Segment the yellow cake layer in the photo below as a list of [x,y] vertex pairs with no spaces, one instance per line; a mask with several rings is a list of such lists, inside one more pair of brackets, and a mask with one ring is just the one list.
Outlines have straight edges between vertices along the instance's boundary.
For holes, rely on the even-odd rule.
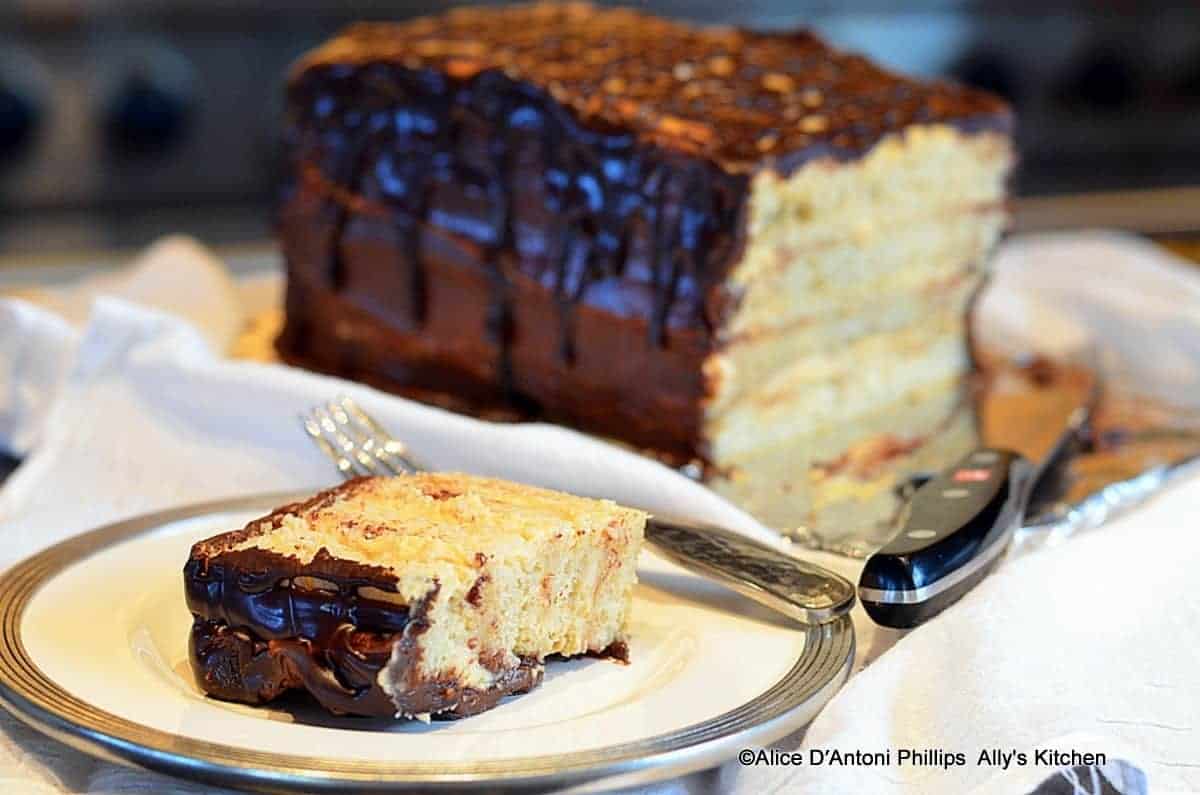
[[961,401],[961,390],[947,389],[938,395],[910,394],[850,423],[844,423],[762,445],[739,460],[729,462],[725,471],[708,483],[714,490],[743,507],[769,526],[790,532],[798,530],[827,541],[881,536],[881,530],[893,517],[900,504],[893,491],[896,484],[914,472],[940,470],[976,445],[978,438],[972,413]]
[[969,411],[962,409],[963,386],[971,366],[966,340],[968,307],[986,277],[988,255],[1007,224],[1006,181],[1014,159],[1010,140],[1000,133],[967,133],[949,126],[914,126],[886,137],[862,158],[843,162],[832,158],[810,162],[787,176],[767,171],[752,178],[745,249],[728,277],[738,300],[717,332],[718,345],[703,367],[709,393],[701,432],[715,473],[710,485],[769,524],[780,528],[808,526],[827,536],[861,533],[889,519],[897,504],[891,489],[912,469],[945,467],[968,446],[975,433]]
[[1004,205],[1006,178],[1014,156],[1007,136],[992,133],[966,134],[950,126],[915,126],[884,138],[862,158],[848,162],[826,159],[812,161],[786,177],[769,170],[754,176],[747,227],[749,247],[732,274],[734,283],[746,283],[778,269],[778,250],[802,251],[847,241],[863,241],[876,235],[880,229],[899,229],[903,224],[938,219],[972,208],[994,208]]
[[820,366],[823,372],[852,368],[856,363],[848,357],[870,349],[880,350],[882,355],[905,355],[923,340],[930,341],[939,334],[959,337],[963,331],[962,320],[984,277],[979,270],[960,271],[949,283],[930,285],[927,289],[901,294],[879,294],[859,305],[839,312],[820,322],[803,323],[734,340],[715,351],[704,365],[711,393],[705,410],[711,420],[728,413],[734,406],[756,403],[782,391],[786,383],[801,380],[801,374]]
[[775,266],[738,285],[739,295],[737,309],[722,328],[722,340],[735,340],[805,323],[812,324],[874,310],[885,299],[904,300],[906,296],[934,291],[968,269],[983,270],[988,254],[1006,224],[1006,215],[999,209],[976,212],[956,212],[880,229],[866,240],[843,239],[822,247],[798,249],[763,237],[753,238],[750,257],[774,257]]
[[[362,479],[332,493],[332,498],[275,519],[277,527],[258,533],[251,524],[249,538],[231,549],[258,548],[310,562],[322,549],[331,556],[383,568],[396,578],[396,594],[387,597],[408,606],[429,598],[428,629],[417,636],[421,673],[432,680],[444,676],[469,687],[487,688],[499,668],[516,666],[519,658],[599,652],[624,638],[646,515],[608,501],[591,500],[501,480],[453,473]],[[392,677],[388,666],[379,675],[379,683],[391,696]]]
[[834,348],[797,357],[790,365],[782,366],[745,391],[735,400],[719,404],[714,412],[706,416],[702,432],[709,445],[709,457],[718,467],[764,444],[802,434],[827,426],[859,422],[859,418],[908,394],[937,393],[944,389],[953,389],[969,370],[970,360],[965,341],[965,321],[959,312],[932,314],[928,319],[900,330],[871,335]]

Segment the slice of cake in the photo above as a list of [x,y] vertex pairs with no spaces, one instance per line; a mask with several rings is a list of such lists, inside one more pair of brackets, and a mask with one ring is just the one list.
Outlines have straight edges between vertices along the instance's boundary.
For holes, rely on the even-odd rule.
[[306,502],[285,506],[239,530],[196,543],[184,570],[188,606],[194,617],[189,658],[201,689],[218,698],[255,704],[269,702],[289,690],[306,690],[329,711],[344,714],[415,717],[472,715],[492,707],[505,695],[525,692],[539,684],[546,656],[590,653],[626,658],[625,635],[646,515],[610,502],[587,499],[499,480],[459,474],[421,474],[391,478],[361,478],[321,493]]
[[300,62],[289,80],[287,140],[290,175],[278,214],[287,271],[286,323],[277,345],[286,360],[419,396],[450,395],[464,407],[502,404],[654,450],[679,463],[696,462],[712,484],[776,526],[845,534],[892,513],[891,486],[910,469],[948,465],[972,443],[971,419],[961,409],[969,360],[964,316],[985,275],[987,255],[1006,223],[1005,184],[1013,159],[1008,108],[994,96],[944,83],[913,81],[831,48],[809,33],[766,34],[691,27],[629,10],[552,4],[499,9],[478,7],[405,23],[356,25]]

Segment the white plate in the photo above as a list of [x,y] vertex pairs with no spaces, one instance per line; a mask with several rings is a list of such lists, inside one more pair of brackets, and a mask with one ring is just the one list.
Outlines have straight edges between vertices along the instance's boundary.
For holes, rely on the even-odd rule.
[[647,554],[640,563],[631,630],[631,665],[587,658],[547,665],[544,682],[529,694],[504,700],[497,708],[469,719],[428,724],[333,717],[299,698],[280,708],[257,708],[206,699],[193,682],[187,662],[187,640],[191,619],[183,598],[182,566],[194,541],[239,526],[297,495],[271,495],[184,508],[108,526],[58,545],[13,568],[0,581],[0,701],[25,722],[87,752],[179,775],[244,787],[335,789],[348,785],[378,790],[442,786],[516,787],[618,786],[668,777],[717,764],[744,747],[766,744],[806,724],[844,681],[853,659],[853,633],[848,618],[810,631],[784,622],[747,600]]

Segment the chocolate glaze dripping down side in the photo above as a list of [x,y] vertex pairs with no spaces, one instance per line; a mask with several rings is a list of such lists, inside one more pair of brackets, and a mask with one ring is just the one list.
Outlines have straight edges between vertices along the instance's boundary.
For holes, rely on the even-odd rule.
[[[494,337],[499,350],[496,368],[499,376],[500,387],[506,398],[514,402],[522,400],[514,384],[512,353],[514,327],[510,285],[506,272],[506,260],[511,254],[514,234],[511,195],[507,190],[511,181],[510,156],[507,133],[501,137],[502,145],[488,146],[488,172],[483,174],[484,188],[493,209],[491,241],[485,249],[484,260],[490,266],[491,276],[494,283],[492,305],[489,310]],[[491,93],[484,82],[490,75],[479,81],[471,97],[481,104],[474,121],[480,129],[480,134],[485,136],[490,132],[489,117],[506,114],[508,103],[504,92]]]
[[[378,717],[429,715],[442,718],[460,718],[480,713],[496,705],[503,696],[527,692],[541,683],[542,665],[531,659],[521,660],[517,667],[498,669],[494,684],[486,689],[460,687],[454,679],[426,679],[417,674],[418,647],[400,635],[375,635],[343,624],[322,646],[307,638],[264,640],[248,630],[232,628],[220,622],[196,618],[189,642],[189,656],[197,681],[207,694],[219,699],[257,705],[268,703],[293,690],[305,690],[330,713]],[[379,684],[379,674],[392,659],[396,647],[406,687],[394,701]]]
[[[638,230],[626,228],[628,220],[640,211],[657,215],[664,183],[686,179],[706,197],[706,187],[696,180],[707,169],[707,180],[745,189],[746,178],[730,176],[677,153],[635,143],[630,135],[618,130],[589,130],[538,89],[513,81],[498,71],[485,71],[467,80],[438,79],[391,64],[373,64],[361,68],[325,67],[307,74],[290,90],[291,117],[287,145],[295,173],[310,171],[323,198],[352,213],[375,211],[484,248],[483,255],[512,251],[515,223],[532,233],[579,232],[607,255],[602,266],[582,269],[582,279],[618,276],[624,263],[611,261],[621,253],[613,243]],[[405,177],[369,187],[362,184],[378,158],[395,153],[409,155]],[[509,165],[514,144],[527,134],[543,151],[549,174]],[[527,183],[545,179],[542,208],[508,207],[516,179]],[[715,225],[734,226],[740,208],[711,205],[688,208],[691,212],[713,216]],[[521,257],[521,266],[535,271],[550,270],[548,254]],[[440,206],[432,208],[441,219],[430,219],[426,200],[431,182],[443,192]],[[663,229],[664,245],[672,245],[674,226]],[[684,213],[667,204],[663,211],[679,219]],[[413,142],[419,138],[436,149],[429,153]],[[380,88],[390,84],[407,87],[404,92]],[[292,182],[288,194],[306,186]],[[476,196],[455,195],[456,187]],[[479,206],[479,194],[486,194],[486,206]],[[690,197],[675,195],[675,204]]]
[[[328,65],[307,71],[291,86],[289,148],[295,178],[283,195],[279,222],[289,269],[288,321],[278,347],[287,360],[396,387],[456,392],[473,403],[512,405],[522,412],[593,427],[607,423],[648,436],[663,437],[656,415],[679,423],[668,442],[685,451],[700,422],[698,403],[707,391],[699,366],[711,345],[710,333],[731,301],[714,299],[724,270],[740,245],[738,233],[747,179],[672,151],[637,143],[625,130],[587,128],[543,91],[492,70],[460,79],[385,62],[353,67]],[[326,237],[329,256],[314,262],[306,239]],[[604,408],[581,405],[575,396],[604,390]],[[613,379],[611,345],[620,345],[619,378]],[[340,207],[329,219],[310,207]],[[624,328],[613,341],[603,325]]]

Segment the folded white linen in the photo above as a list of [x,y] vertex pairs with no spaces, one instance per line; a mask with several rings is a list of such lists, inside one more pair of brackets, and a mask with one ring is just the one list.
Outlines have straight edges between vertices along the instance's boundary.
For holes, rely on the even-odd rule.
[[[241,309],[218,262],[192,244],[177,240],[158,250],[153,266],[133,272],[164,291],[121,292],[122,282],[105,284],[85,323],[50,299],[0,301],[0,446],[26,457],[0,493],[0,567],[99,523],[185,502],[277,489],[315,487],[332,482],[329,466],[298,433],[295,413],[338,392],[350,393],[434,466],[501,475],[716,522],[768,540],[773,535],[749,516],[668,468],[575,432],[546,425],[492,425],[390,397],[367,388],[281,366],[229,361],[221,356]],[[1191,481],[1119,522],[1061,547],[1011,561],[966,599],[934,621],[908,635],[877,629],[856,610],[860,669],[803,737],[789,738],[788,748],[881,750],[905,747],[964,751],[968,764],[948,770],[891,766],[768,768],[727,764],[719,774],[665,786],[756,793],[794,791],[903,793],[1028,790],[1054,771],[1032,766],[1001,771],[974,763],[982,748],[1103,750],[1144,770],[1155,789],[1200,789],[1200,678],[1196,674],[1200,596],[1188,581],[1200,562],[1200,534],[1189,531],[1200,504],[1200,483]],[[980,314],[981,333],[1024,350],[1070,348],[1083,337],[1098,342],[1114,372],[1132,374],[1139,389],[1164,397],[1200,401],[1200,283],[1196,273],[1149,244],[1127,237],[1096,233],[1011,240],[1004,246]],[[87,759],[2,717],[0,721],[0,792],[194,792],[201,788]],[[822,555],[816,559],[854,577],[857,563]],[[184,274],[207,291],[179,290],[166,274]]]

